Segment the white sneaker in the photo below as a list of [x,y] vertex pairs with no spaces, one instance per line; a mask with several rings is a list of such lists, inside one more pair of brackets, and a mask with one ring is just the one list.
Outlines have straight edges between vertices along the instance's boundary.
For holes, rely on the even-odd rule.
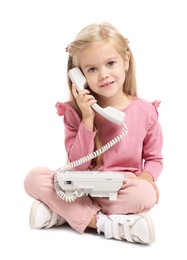
[[65,219],[64,219],[57,214],[53,212],[43,203],[41,201],[35,200],[32,205],[30,213],[30,217],[29,222],[31,228],[34,229],[34,228],[37,229],[45,228],[45,229],[49,228],[53,226],[59,226],[64,224],[65,223]]
[[125,240],[130,242],[134,242],[144,244],[150,244],[154,242],[155,240],[155,232],[153,223],[149,215],[145,214],[131,214],[127,215],[109,215],[109,219],[105,221],[104,226],[104,233],[106,238],[114,238],[120,240]]

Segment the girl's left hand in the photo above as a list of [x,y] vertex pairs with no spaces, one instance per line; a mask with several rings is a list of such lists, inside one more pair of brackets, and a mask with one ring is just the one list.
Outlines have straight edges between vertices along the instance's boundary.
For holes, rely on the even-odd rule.
[[159,199],[159,190],[155,182],[154,181],[154,180],[151,174],[147,172],[143,172],[137,177],[145,180],[146,180],[151,183],[151,184],[155,190],[156,194],[156,199],[157,197],[156,201],[156,205],[158,203]]

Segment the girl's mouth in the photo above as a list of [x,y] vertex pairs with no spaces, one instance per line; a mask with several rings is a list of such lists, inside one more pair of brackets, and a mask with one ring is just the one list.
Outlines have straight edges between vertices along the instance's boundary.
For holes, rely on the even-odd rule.
[[109,82],[107,82],[100,86],[101,87],[109,87],[110,86],[115,82],[113,81]]

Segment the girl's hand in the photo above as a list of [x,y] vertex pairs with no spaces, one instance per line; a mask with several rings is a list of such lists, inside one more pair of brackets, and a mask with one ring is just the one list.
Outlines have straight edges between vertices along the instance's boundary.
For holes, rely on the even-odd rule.
[[94,96],[90,95],[90,91],[87,89],[85,89],[79,92],[78,93],[74,84],[72,84],[72,93],[76,101],[78,106],[80,109],[82,113],[82,121],[86,127],[90,129],[91,130],[93,130],[93,125],[95,113],[93,109],[91,107],[93,104],[97,102]]
[[157,186],[155,182],[154,181],[154,180],[151,174],[147,172],[143,172],[137,177],[145,180],[146,180],[151,183],[151,184],[155,190],[156,194],[156,199],[157,197],[156,202],[157,204],[159,200],[159,191]]

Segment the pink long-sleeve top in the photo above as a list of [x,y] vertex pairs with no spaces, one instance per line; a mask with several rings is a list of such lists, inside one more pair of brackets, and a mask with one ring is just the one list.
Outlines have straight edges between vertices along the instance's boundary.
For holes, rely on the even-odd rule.
[[[130,171],[138,176],[142,171],[149,172],[156,181],[161,172],[163,167],[162,146],[163,142],[162,131],[158,118],[158,108],[160,101],[149,102],[139,98],[137,98],[132,101],[130,105],[123,110],[126,115],[125,123],[128,129],[128,134],[117,144],[103,154],[103,162],[98,170],[105,171]],[[65,136],[65,146],[69,161],[75,161],[93,152],[95,148],[94,141],[96,134],[96,128],[94,131],[90,131],[85,127],[76,111],[73,107],[70,102],[60,103],[62,102],[57,102],[56,106],[58,115],[64,116]],[[121,133],[123,126],[116,125],[96,113],[95,117],[97,128],[99,131],[103,145],[111,140]],[[79,170],[88,170],[91,164],[91,160],[75,168]]]

